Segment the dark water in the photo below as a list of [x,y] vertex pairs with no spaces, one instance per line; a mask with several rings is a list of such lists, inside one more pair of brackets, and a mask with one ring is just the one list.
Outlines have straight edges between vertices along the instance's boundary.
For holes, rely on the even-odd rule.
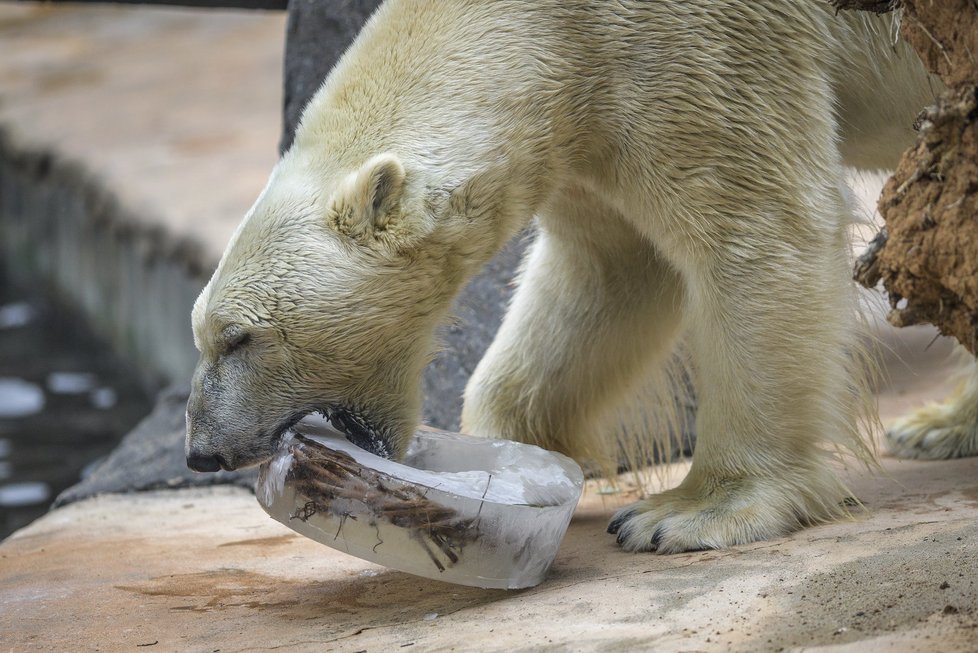
[[0,271],[0,540],[44,513],[58,493],[78,481],[87,468],[111,451],[116,444],[151,408],[150,398],[135,374],[86,328],[79,316],[22,287],[14,287]]

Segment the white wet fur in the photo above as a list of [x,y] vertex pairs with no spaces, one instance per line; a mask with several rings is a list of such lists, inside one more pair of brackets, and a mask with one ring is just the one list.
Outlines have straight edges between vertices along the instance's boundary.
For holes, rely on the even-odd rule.
[[[266,435],[292,412],[334,404],[351,406],[400,453],[420,415],[420,375],[457,291],[505,242],[535,217],[538,229],[507,318],[464,393],[463,429],[479,435],[527,441],[606,464],[617,455],[619,409],[652,386],[682,341],[698,396],[697,446],[690,472],[678,487],[625,508],[612,523],[625,549],[667,552],[726,546],[768,538],[842,514],[846,493],[830,463],[837,450],[873,457],[857,428],[867,395],[858,314],[850,276],[848,225],[853,221],[843,165],[888,168],[911,138],[913,117],[937,92],[908,48],[895,38],[894,17],[834,12],[826,1],[488,1],[392,0],[379,9],[306,109],[294,143],[237,233],[193,312],[194,333],[202,354],[191,401],[189,446],[254,463],[273,452]],[[652,437],[639,427],[625,438],[626,449],[648,451]],[[662,415],[672,409],[643,394],[643,414]]]

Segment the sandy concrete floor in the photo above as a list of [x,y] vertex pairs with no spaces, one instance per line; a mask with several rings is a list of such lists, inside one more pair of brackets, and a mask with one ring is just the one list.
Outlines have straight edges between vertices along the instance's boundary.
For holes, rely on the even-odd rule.
[[978,458],[938,463],[886,461],[884,476],[857,475],[851,486],[869,509],[852,520],[808,529],[785,538],[724,550],[667,556],[623,554],[603,529],[614,506],[631,497],[586,496],[575,516],[549,579],[535,589],[511,592],[460,587],[384,569],[306,540],[266,517],[250,494],[233,488],[106,496],[59,509],[0,544],[0,651],[123,651],[142,647],[156,651],[388,651],[410,648],[420,651],[765,651],[792,650],[915,651],[975,651],[978,640]]
[[[293,651],[534,651],[921,650],[978,651],[978,459],[924,464],[884,459],[885,474],[855,473],[850,485],[869,509],[855,519],[803,531],[786,538],[727,550],[670,556],[624,554],[603,529],[613,509],[634,496],[588,494],[575,517],[550,579],[537,588],[519,592],[487,591],[452,586],[378,568],[304,540],[266,517],[249,494],[232,489],[107,496],[59,509],[0,544],[0,651],[235,651],[279,649]],[[141,218],[200,240],[214,259],[260,189],[275,159],[279,122],[282,16],[112,7],[52,8],[6,4],[0,8],[0,122],[20,146],[54,149],[94,171]],[[884,419],[948,391],[948,344],[926,329],[898,332],[881,329],[888,379],[879,390]]]

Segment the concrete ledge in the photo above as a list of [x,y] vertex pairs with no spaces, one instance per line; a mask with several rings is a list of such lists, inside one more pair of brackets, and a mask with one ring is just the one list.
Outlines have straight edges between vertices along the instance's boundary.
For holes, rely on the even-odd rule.
[[0,7],[0,42],[9,54],[0,66],[0,261],[18,280],[48,283],[63,299],[77,305],[115,349],[143,370],[147,386],[188,379],[196,361],[189,322],[189,310],[234,228],[260,190],[275,161],[285,16],[118,6],[54,7],[25,4]]
[[60,300],[80,309],[99,334],[140,371],[148,388],[158,387],[167,380],[188,378],[197,359],[187,319],[173,320],[174,315],[189,315],[189,309],[210,273],[202,247],[189,239],[176,236],[160,226],[149,225],[133,218],[114,196],[78,166],[47,152],[17,149],[0,130],[0,263],[18,284],[26,286],[44,281]]

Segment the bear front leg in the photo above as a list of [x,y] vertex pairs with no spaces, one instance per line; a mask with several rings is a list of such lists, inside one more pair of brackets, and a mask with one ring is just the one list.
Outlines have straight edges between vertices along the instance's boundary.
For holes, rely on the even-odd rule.
[[[927,405],[894,421],[886,431],[887,446],[894,455],[906,458],[933,459],[945,459],[978,455],[978,360],[971,359],[967,365],[966,375],[954,391],[944,402]],[[969,355],[961,348],[963,355]]]
[[663,360],[671,349],[679,322],[682,293],[680,277],[633,228],[613,212],[591,203],[583,193],[566,193],[561,202],[541,217],[538,236],[527,256],[517,292],[499,332],[467,385],[462,416],[463,431],[483,436],[512,439],[554,449],[581,460],[612,461],[618,452],[609,450],[600,434],[613,431],[616,425],[600,420],[631,391],[652,365]]
[[698,402],[697,441],[690,472],[678,487],[619,510],[608,528],[626,550],[672,552],[723,547],[777,537],[808,524],[830,519],[844,510],[840,504],[848,495],[829,466],[830,451],[837,444],[865,453],[856,426],[859,378],[855,372],[854,313],[841,243],[826,227],[824,233],[793,234],[786,232],[774,239],[763,233],[742,235],[737,249],[703,252],[685,268],[690,300],[688,320]]

